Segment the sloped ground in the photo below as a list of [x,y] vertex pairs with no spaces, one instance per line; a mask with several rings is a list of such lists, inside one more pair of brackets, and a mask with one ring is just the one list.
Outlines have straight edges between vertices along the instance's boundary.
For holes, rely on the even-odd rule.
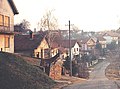
[[56,83],[51,79],[38,68],[34,66],[29,64],[20,57],[13,54],[5,53],[0,52],[0,89],[51,89],[51,87]]
[[107,68],[106,71],[106,75],[109,79],[116,80],[120,80],[120,60],[119,62],[115,62],[110,64]]
[[17,56],[22,57],[22,59],[26,61],[27,63],[31,65],[38,66],[40,65],[40,60],[35,58],[28,57],[17,54]]
[[106,69],[105,73],[106,73],[107,78],[114,80],[120,80],[120,58],[119,54],[118,56],[119,52],[110,52],[107,57],[107,59],[110,63],[110,64]]
[[116,52],[115,54],[111,53],[113,54],[107,55],[109,56],[108,59],[110,60],[110,64],[106,69],[105,73],[107,78],[111,80],[115,81],[115,83],[118,87],[118,89],[120,89],[120,58],[119,54],[118,56]]
[[113,62],[106,68],[106,77],[109,79],[114,81],[118,88],[119,89],[120,89],[120,60],[117,60]]

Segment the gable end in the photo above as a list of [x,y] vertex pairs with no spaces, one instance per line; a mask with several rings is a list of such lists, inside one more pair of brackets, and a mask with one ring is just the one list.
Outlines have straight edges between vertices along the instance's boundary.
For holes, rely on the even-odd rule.
[[14,14],[15,16],[15,14],[19,14],[19,13],[13,1],[14,0],[8,0],[9,3],[11,7]]

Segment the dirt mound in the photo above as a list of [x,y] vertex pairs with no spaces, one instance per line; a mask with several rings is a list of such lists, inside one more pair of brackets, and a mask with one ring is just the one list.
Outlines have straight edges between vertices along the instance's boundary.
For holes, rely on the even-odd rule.
[[51,79],[37,67],[34,66],[29,64],[20,57],[13,54],[0,52],[0,89],[49,89],[56,83]]

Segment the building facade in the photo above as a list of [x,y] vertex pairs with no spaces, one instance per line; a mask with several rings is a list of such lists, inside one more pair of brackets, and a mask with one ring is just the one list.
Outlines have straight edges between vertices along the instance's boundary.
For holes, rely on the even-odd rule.
[[13,1],[11,0],[0,0],[0,51],[8,52],[13,53],[14,53],[14,15],[17,14],[18,14],[18,12]]

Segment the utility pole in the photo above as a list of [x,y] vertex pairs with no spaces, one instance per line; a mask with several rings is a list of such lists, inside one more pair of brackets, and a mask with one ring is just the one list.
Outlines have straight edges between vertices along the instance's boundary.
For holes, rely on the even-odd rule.
[[71,35],[70,28],[70,19],[69,21],[69,52],[70,64],[70,76],[72,76],[72,65],[71,52],[71,37],[70,33]]
[[69,52],[70,64],[70,76],[72,76],[72,65],[71,52],[71,34],[70,27],[74,25],[75,24],[71,24],[69,19],[69,24],[68,24],[64,26],[69,26]]

